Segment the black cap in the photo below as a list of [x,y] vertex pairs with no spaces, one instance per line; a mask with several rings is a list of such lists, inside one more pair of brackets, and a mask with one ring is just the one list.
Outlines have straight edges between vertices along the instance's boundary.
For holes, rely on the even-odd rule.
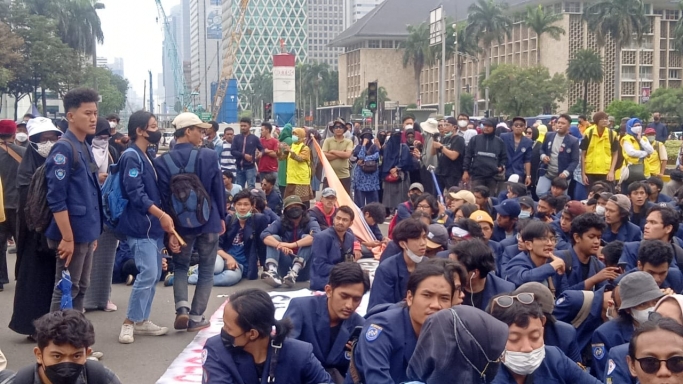
[[517,116],[512,119],[512,123],[514,123],[516,121],[522,121],[525,126],[526,126],[527,122],[526,124],[526,119],[522,118],[524,117]]
[[493,120],[489,119],[482,119],[481,121],[481,125],[484,126],[490,126],[495,128],[496,127],[496,123]]

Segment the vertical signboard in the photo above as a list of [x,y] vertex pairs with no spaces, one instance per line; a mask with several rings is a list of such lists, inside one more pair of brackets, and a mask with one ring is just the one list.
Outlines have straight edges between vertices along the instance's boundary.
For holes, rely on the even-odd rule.
[[287,53],[274,55],[273,60],[273,118],[277,125],[281,126],[287,123],[293,123],[296,107],[295,56]]

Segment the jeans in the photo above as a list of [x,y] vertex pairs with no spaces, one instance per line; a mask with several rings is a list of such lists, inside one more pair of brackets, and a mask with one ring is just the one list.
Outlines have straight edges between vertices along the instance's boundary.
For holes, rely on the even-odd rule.
[[550,190],[552,182],[553,181],[545,176],[540,176],[537,182],[536,191],[537,196],[540,198],[547,194]]
[[266,175],[270,174],[274,176],[275,178],[275,182],[274,187],[277,188],[279,187],[278,180],[278,173],[276,172],[259,172],[261,182],[263,181]]
[[[308,262],[311,257],[311,246],[299,248],[298,254],[294,255],[287,255],[273,247],[268,246],[266,252],[266,263],[272,263],[278,266],[278,274],[281,276],[285,276],[293,264],[294,258],[298,256],[303,259],[304,265],[298,274],[297,281],[308,281],[310,277],[310,266]],[[277,235],[271,235],[278,241],[282,241],[281,237]],[[303,235],[302,239],[310,236],[308,235]]]
[[237,170],[235,176],[235,184],[239,185],[248,190],[255,188],[256,180],[256,173],[257,171],[255,167],[249,169]]
[[[241,281],[243,274],[243,265],[239,264],[237,270],[230,270],[225,268],[225,260],[217,255],[214,267],[213,284],[215,286],[231,286],[235,285]],[[192,273],[188,278],[188,283],[196,286],[198,279],[198,273]]]
[[180,278],[174,279],[173,285],[175,306],[176,310],[183,308],[190,308],[190,319],[193,321],[201,321],[203,315],[206,310],[213,283],[213,274],[215,262],[217,255],[218,241],[219,237],[217,233],[203,233],[205,234],[188,235],[184,235],[187,246],[181,248],[180,254],[174,255],[174,272],[175,276],[187,276],[188,272],[191,255],[196,243],[199,258],[197,287],[195,291],[191,306],[188,300],[188,280],[184,278]]
[[136,267],[138,271],[131,293],[127,310],[127,318],[134,322],[140,322],[149,319],[151,308],[155,293],[156,285],[160,278],[162,273],[162,256],[158,250],[163,247],[163,239],[134,238],[129,236],[127,242],[134,257]]
[[[60,259],[57,255],[56,264],[55,287],[53,291],[52,301],[50,309],[51,312],[60,311],[62,292],[56,285],[62,277],[62,272],[67,269],[70,274],[72,282],[72,292],[71,290],[73,309],[78,311],[82,311],[84,307],[84,299],[85,293],[89,285],[93,258],[94,242],[89,243],[74,243],[74,251],[69,266],[65,268],[66,259]],[[60,242],[48,238],[48,244],[50,248],[56,250]]]
[[359,208],[363,208],[366,204],[374,203],[379,201],[378,192],[377,190],[373,191],[362,191],[356,190],[354,194],[354,202]]

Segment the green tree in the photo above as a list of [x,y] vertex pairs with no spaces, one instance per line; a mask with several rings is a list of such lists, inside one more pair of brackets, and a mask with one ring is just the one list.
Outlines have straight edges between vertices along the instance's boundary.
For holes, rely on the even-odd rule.
[[683,88],[659,88],[652,93],[647,104],[645,104],[650,112],[661,112],[663,116],[683,118]]
[[597,109],[595,106],[588,104],[587,105],[583,99],[578,99],[575,104],[568,109],[567,113],[573,115],[588,115],[596,111]]
[[329,65],[326,63],[318,63],[317,61],[310,64],[307,71],[304,74],[304,82],[312,92],[310,94],[315,99],[315,109],[321,105],[320,96],[322,85],[326,83],[329,79],[330,72],[329,71]]
[[126,94],[128,87],[128,81],[123,79],[119,76],[112,73],[110,69],[106,68],[86,66],[85,71],[85,82],[79,85],[83,87],[94,87],[93,79],[97,78],[98,92],[101,96],[102,100],[98,105],[98,114],[105,115],[112,113],[117,113],[124,109],[126,102]]
[[595,52],[589,49],[582,49],[575,53],[574,58],[570,60],[566,73],[569,80],[574,82],[583,84],[583,106],[581,114],[587,114],[588,112],[587,108],[588,86],[590,82],[597,83],[602,82],[604,73],[603,70],[601,57]]
[[536,33],[537,37],[536,44],[537,42],[537,56],[536,65],[540,64],[541,56],[541,45],[540,41],[543,34],[549,34],[554,40],[559,40],[561,35],[565,35],[565,31],[561,26],[553,25],[563,19],[563,15],[560,13],[553,13],[546,11],[540,4],[536,7],[528,6],[526,14],[524,17],[524,23],[532,30]]
[[[4,22],[0,21],[0,98],[3,92],[7,87],[8,83],[15,78],[15,71],[22,65],[21,61],[22,57],[19,51],[24,43],[23,39],[18,35],[11,31],[10,27]],[[10,12],[8,8],[6,12]],[[2,107],[0,104],[0,111]]]
[[488,79],[484,81],[483,86],[489,87],[492,100],[498,112],[515,116],[528,116],[543,113],[553,113],[557,108],[556,102],[564,101],[564,96],[567,90],[567,82],[563,74],[556,74],[551,77],[547,68],[542,66],[524,68],[509,64],[501,64],[493,71]]
[[263,103],[273,103],[273,80],[272,73],[268,72],[261,73],[255,73],[252,78],[251,83],[251,92],[246,92],[250,94],[249,103],[257,104],[249,107],[255,116],[263,116]]
[[[352,107],[352,114],[360,114],[366,106],[366,102],[368,91],[366,87],[361,94],[356,98]],[[387,90],[383,87],[379,85],[377,92],[378,105],[381,107],[383,106],[385,101],[392,101],[388,97]]]
[[396,49],[403,50],[402,64],[404,69],[412,63],[416,88],[416,101],[420,101],[420,95],[421,83],[420,78],[422,70],[424,66],[431,63],[433,58],[429,45],[429,26],[424,22],[418,25],[409,25],[407,28],[408,32],[408,36],[406,40],[401,42]]
[[474,98],[472,94],[468,93],[465,93],[460,96],[459,113],[465,113],[471,116],[474,112]]
[[644,121],[648,121],[651,115],[651,114],[647,107],[629,100],[614,100],[608,106],[605,111],[610,115],[615,117],[615,121],[619,121],[623,118],[631,118],[636,117]]
[[642,38],[645,31],[649,27],[649,22],[645,14],[644,5],[642,0],[599,0],[595,3],[585,7],[583,16],[587,23],[588,31],[593,31],[596,35],[597,40],[600,45],[604,45],[608,36],[612,38],[615,44],[614,79],[614,98],[619,99],[621,95],[620,90],[620,77],[621,51],[623,46],[631,43],[635,37],[638,43],[642,42]]

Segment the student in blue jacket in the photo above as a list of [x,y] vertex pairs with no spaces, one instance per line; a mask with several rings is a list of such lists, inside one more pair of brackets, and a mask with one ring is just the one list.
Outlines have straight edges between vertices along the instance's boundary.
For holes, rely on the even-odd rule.
[[641,243],[638,252],[638,260],[637,267],[628,271],[614,281],[618,283],[624,277],[634,272],[643,271],[651,275],[661,289],[671,289],[673,292],[678,293],[683,291],[683,274],[678,267],[672,267],[673,253],[672,249],[670,245],[659,240],[646,240]]
[[638,241],[642,240],[642,233],[640,228],[629,221],[630,216],[631,202],[626,195],[617,194],[610,197],[605,206],[605,222],[607,226],[602,236],[603,240],[608,243],[617,240],[625,242]]
[[236,178],[235,183],[249,190],[255,187],[257,167],[256,169],[256,161],[257,157],[256,152],[263,152],[264,150],[260,139],[255,135],[250,132],[252,119],[245,117],[240,120],[240,133],[234,137],[231,147],[231,155],[235,158],[237,170],[235,174]]
[[275,320],[275,307],[267,292],[257,289],[247,289],[233,293],[224,308],[222,333],[207,339],[202,355],[203,359],[203,384],[265,384],[269,383],[282,384],[328,384],[333,382],[314,354],[311,344],[287,337],[293,327],[288,320],[280,321]]
[[345,261],[356,261],[354,254],[354,248],[355,236],[349,229],[355,217],[354,210],[347,206],[341,206],[337,210],[333,219],[333,226],[316,234],[313,239],[312,249],[310,290],[324,290],[330,276],[330,272],[335,265]]
[[[63,99],[68,127],[62,138],[55,143],[45,161],[45,170],[47,189],[47,203],[53,213],[53,217],[45,233],[50,249],[56,249],[57,254],[55,283],[61,280],[63,270],[68,270],[71,276],[72,288],[73,308],[79,311],[83,310],[85,293],[89,285],[93,253],[102,230],[102,212],[100,186],[98,180],[97,170],[90,146],[86,140],[86,135],[95,135],[99,94],[92,89],[80,88],[69,91]],[[50,311],[60,311],[62,290],[55,285]]]
[[556,301],[553,315],[559,320],[573,325],[576,330],[576,340],[580,351],[583,351],[590,342],[594,331],[605,322],[609,320],[607,316],[608,308],[614,306],[612,286],[608,285],[595,291],[584,291],[568,290],[561,294]]
[[579,146],[579,140],[568,133],[571,123],[571,119],[569,115],[564,114],[559,116],[555,125],[555,132],[550,132],[546,135],[541,148],[541,155],[540,159],[544,164],[544,174],[538,178],[536,189],[536,194],[540,197],[548,193],[551,188],[552,180],[556,177],[561,177],[570,180],[574,171],[579,164],[580,153]]
[[467,280],[462,285],[465,296],[462,304],[472,306],[480,309],[485,310],[491,298],[501,293],[511,292],[515,289],[515,285],[496,276],[495,273],[495,264],[491,250],[484,242],[478,239],[471,239],[473,240],[463,241],[458,243],[451,249],[449,257],[463,264],[467,272]]
[[192,303],[188,302],[188,281],[184,278],[178,278],[173,281],[176,315],[174,328],[180,330],[185,329],[192,332],[208,327],[211,323],[203,317],[213,285],[213,274],[218,245],[218,239],[225,231],[226,206],[225,201],[225,189],[216,151],[206,148],[197,148],[202,145],[204,136],[211,125],[203,122],[194,113],[186,112],[178,115],[174,120],[176,144],[173,149],[166,154],[154,160],[162,201],[165,207],[172,207],[171,192],[171,180],[173,175],[166,162],[166,156],[179,168],[187,166],[191,159],[195,159],[194,171],[209,197],[210,203],[209,219],[202,225],[195,228],[187,227],[175,217],[176,230],[187,244],[178,254],[173,257],[175,276],[187,276],[192,251],[196,248],[199,256],[199,276]]
[[[429,316],[441,310],[452,306],[452,297],[455,292],[454,271],[437,262],[425,262],[418,266],[409,278],[405,306],[389,309],[370,317],[366,321],[358,341],[353,350],[355,368],[349,367],[344,383],[349,384],[360,382],[376,384],[392,384],[407,381],[406,369],[416,345],[423,324]],[[404,220],[401,224],[409,220]]]
[[585,384],[600,384],[602,383],[583,370],[557,347],[547,346],[544,341],[544,324],[546,319],[539,304],[534,301],[534,295],[530,293],[521,293],[514,296],[501,295],[493,299],[490,310],[491,316],[509,325],[509,334],[505,350],[501,359],[503,363],[492,383],[497,384],[517,384],[521,377],[524,383],[531,375],[534,383]]
[[514,238],[516,234],[515,227],[519,215],[522,209],[516,199],[507,199],[494,207],[497,213],[496,222],[493,228],[493,232],[490,239],[497,242],[500,242],[510,237]]
[[157,184],[157,175],[147,149],[150,144],[157,144],[161,138],[161,133],[154,115],[146,111],[137,111],[130,116],[128,126],[128,136],[133,144],[122,153],[117,165],[122,189],[122,197],[128,201],[116,228],[117,232],[126,236],[126,242],[134,258],[138,272],[130,296],[125,320],[120,331],[119,342],[125,344],[134,343],[134,335],[151,335],[156,336],[166,334],[169,329],[155,325],[149,320],[156,284],[162,275],[162,257],[159,251],[163,246],[164,232],[168,233],[170,247],[175,253],[180,250],[177,239],[173,233],[174,225],[172,217],[162,210],[161,197]]
[[[648,212],[645,222],[643,236],[643,240],[660,240],[670,245],[674,256],[670,266],[677,266],[677,261],[676,259],[678,255],[683,255],[683,250],[674,240],[679,227],[679,214],[672,207],[653,206]],[[620,266],[623,266],[627,271],[637,267],[638,256],[641,243],[640,241],[635,241],[624,244],[623,252],[619,262]]]
[[355,328],[362,327],[365,320],[355,312],[361,302],[363,296],[370,288],[369,277],[356,262],[342,262],[333,267],[329,276],[329,281],[325,288],[325,295],[318,295],[292,299],[283,317],[290,319],[294,327],[289,336],[311,344],[316,357],[336,382],[342,382],[347,371],[351,357],[350,338]]

